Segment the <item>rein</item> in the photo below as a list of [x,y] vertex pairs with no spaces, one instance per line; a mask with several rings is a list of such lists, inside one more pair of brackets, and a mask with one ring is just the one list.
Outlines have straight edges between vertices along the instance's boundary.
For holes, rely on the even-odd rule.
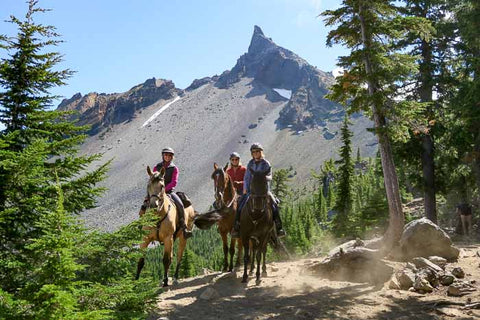
[[[260,221],[267,216],[265,213],[267,208],[268,202],[268,194],[262,195],[254,195],[250,194],[249,197],[248,201],[247,206],[249,206],[248,215],[255,228]],[[250,204],[259,198],[264,198],[265,200],[263,203],[263,208],[259,211],[262,213],[259,218],[255,219],[252,217],[252,213],[258,211],[251,207],[253,206]],[[252,201],[251,203],[250,199],[251,197]]]
[[[166,211],[165,215],[157,222],[156,227],[157,235],[157,239],[160,239],[159,231],[162,223],[168,216],[171,208],[172,207],[170,203]],[[160,198],[160,194],[155,194],[148,197],[150,198],[155,197],[162,201],[162,203],[160,207],[157,207],[157,212],[161,213],[160,212],[164,209],[165,204],[165,200],[163,196],[161,197]]]
[[[216,183],[214,185],[215,197],[217,193],[218,192],[221,196],[221,203],[223,206],[211,212],[219,211],[218,212],[224,211],[231,208],[233,204],[236,199],[235,189],[233,187],[231,191],[233,191],[232,198],[232,199],[225,207],[225,201],[224,203],[223,197],[224,193],[218,191],[218,187]],[[232,183],[229,177],[228,182],[229,180],[229,184],[233,184]],[[225,190],[229,187],[225,187],[224,190]]]

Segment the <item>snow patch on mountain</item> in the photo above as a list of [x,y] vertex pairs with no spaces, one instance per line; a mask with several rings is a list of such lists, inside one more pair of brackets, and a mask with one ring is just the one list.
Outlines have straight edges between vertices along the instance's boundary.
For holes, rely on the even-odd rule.
[[174,103],[181,99],[178,95],[174,100],[169,102],[163,106],[148,119],[142,126],[142,128],[149,124],[151,122],[155,119],[164,111],[168,108]]
[[274,88],[273,90],[275,91],[283,97],[287,99],[290,99],[292,94],[292,90],[283,89],[279,88]]

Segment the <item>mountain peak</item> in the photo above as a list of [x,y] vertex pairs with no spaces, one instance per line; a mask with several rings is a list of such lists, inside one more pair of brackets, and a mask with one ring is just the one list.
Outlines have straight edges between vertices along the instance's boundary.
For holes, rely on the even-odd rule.
[[255,25],[254,28],[254,37],[256,34],[259,35],[264,36],[264,34],[262,30],[259,26]]
[[265,36],[262,30],[259,26],[255,25],[254,27],[254,31],[248,50],[248,54],[253,55],[255,55],[267,50],[273,47],[276,47],[275,43],[269,38],[265,37]]

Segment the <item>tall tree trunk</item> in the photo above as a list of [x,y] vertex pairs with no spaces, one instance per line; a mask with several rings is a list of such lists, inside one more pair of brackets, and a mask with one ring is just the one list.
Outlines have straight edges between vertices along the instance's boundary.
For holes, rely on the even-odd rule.
[[434,143],[431,135],[427,134],[422,136],[422,165],[424,194],[424,198],[425,216],[430,220],[435,223],[437,223],[436,198],[434,176]]
[[[435,180],[434,169],[434,141],[430,131],[428,131],[423,133],[421,138],[422,150],[422,163],[423,183],[425,216],[434,223],[437,223],[436,200]],[[430,103],[426,108],[427,118],[429,121],[433,119],[432,103],[433,99],[433,86],[432,49],[429,42],[422,40],[421,49],[422,62],[421,62],[419,67],[420,71],[420,80],[421,84],[419,89],[420,99],[421,102]],[[427,8],[425,7],[422,13],[423,18],[427,18]]]
[[[389,210],[389,226],[385,235],[384,249],[387,251],[397,245],[403,231],[404,223],[404,215],[402,210],[400,194],[397,174],[395,168],[391,146],[386,127],[386,121],[381,105],[372,104],[372,109],[375,127],[379,142],[380,153]],[[359,19],[361,27],[362,41],[365,52],[364,62],[367,75],[369,80],[367,82],[370,97],[377,92],[378,88],[377,84],[371,80],[374,73],[374,67],[371,62],[368,53],[371,49],[371,36],[367,32],[364,16],[364,8],[362,3],[359,4]]]

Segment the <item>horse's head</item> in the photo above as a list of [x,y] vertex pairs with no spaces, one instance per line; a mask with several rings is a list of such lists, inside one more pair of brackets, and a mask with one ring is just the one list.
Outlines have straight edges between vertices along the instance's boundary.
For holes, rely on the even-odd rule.
[[159,172],[152,172],[149,166],[147,166],[147,172],[150,177],[147,186],[147,192],[149,199],[149,208],[158,208],[163,200],[165,192],[165,187],[164,180],[165,170],[163,166]]
[[211,177],[214,181],[215,203],[218,209],[226,205],[224,199],[224,197],[225,191],[228,186],[229,180],[228,182],[229,177],[228,176],[225,172],[228,166],[228,163],[223,169],[216,164],[215,162],[214,165],[214,170]]
[[252,195],[259,196],[266,196],[268,192],[268,185],[267,178],[266,178],[269,173],[269,171],[254,171],[253,169],[249,168],[249,170],[252,176],[250,184],[250,191]]
[[250,191],[252,199],[253,207],[254,210],[264,211],[267,204],[268,196],[267,198],[268,192],[268,183],[266,178],[270,171],[255,171],[250,168],[249,169],[252,177],[250,183]]

